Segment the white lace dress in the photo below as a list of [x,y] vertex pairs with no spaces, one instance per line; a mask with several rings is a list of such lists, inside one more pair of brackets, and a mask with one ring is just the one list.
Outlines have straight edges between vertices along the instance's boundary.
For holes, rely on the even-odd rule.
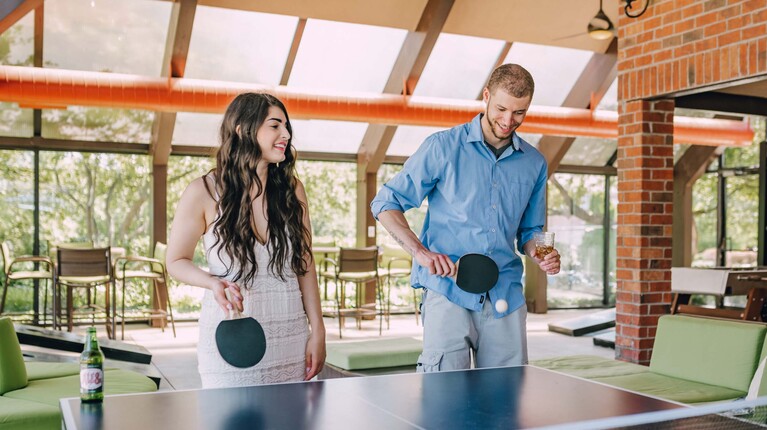
[[[210,289],[205,291],[199,322],[198,369],[201,376],[203,388],[243,386],[295,381],[302,381],[305,376],[305,352],[309,330],[296,275],[291,271],[285,281],[268,272],[269,253],[266,246],[256,244],[256,254],[258,273],[250,285],[240,285],[244,301],[243,316],[250,316],[259,321],[265,331],[267,348],[263,359],[255,366],[248,368],[237,368],[226,363],[217,350],[215,336],[217,325],[226,317],[225,313],[214,299]],[[211,249],[215,239],[211,229],[202,237],[211,274],[218,275],[225,273],[225,265],[218,256],[217,249]],[[228,260],[226,253],[222,251],[221,258]]]

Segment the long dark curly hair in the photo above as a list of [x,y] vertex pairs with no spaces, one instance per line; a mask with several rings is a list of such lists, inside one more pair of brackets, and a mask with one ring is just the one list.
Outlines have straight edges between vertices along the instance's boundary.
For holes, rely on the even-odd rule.
[[[303,222],[306,207],[296,196],[297,177],[295,168],[296,156],[292,143],[292,128],[283,102],[271,95],[262,93],[244,93],[236,97],[227,108],[220,130],[220,146],[216,155],[216,167],[205,175],[204,181],[207,191],[217,202],[218,216],[213,224],[214,242],[213,248],[218,247],[219,259],[223,250],[230,259],[231,263],[224,276],[234,273],[233,282],[244,281],[245,287],[253,280],[258,270],[255,252],[257,237],[254,227],[251,190],[256,189],[256,198],[263,193],[267,207],[268,229],[269,270],[285,281],[286,261],[290,260],[290,267],[299,277],[308,271],[305,257],[310,251],[311,234]],[[276,164],[269,164],[265,185],[258,176],[255,170],[263,155],[257,140],[257,132],[264,122],[271,106],[279,107],[286,116],[286,126],[291,136],[285,151],[285,160]],[[215,193],[209,187],[208,178],[211,174],[215,189]]]

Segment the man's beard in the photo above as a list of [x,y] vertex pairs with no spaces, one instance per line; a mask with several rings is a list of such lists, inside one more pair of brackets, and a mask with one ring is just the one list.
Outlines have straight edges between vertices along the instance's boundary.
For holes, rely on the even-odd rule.
[[500,140],[505,140],[510,138],[514,131],[515,131],[516,127],[513,127],[510,131],[506,136],[499,135],[496,129],[496,123],[489,118],[491,118],[489,114],[489,109],[486,109],[485,117],[488,122],[490,126],[491,131],[494,136],[495,137]]

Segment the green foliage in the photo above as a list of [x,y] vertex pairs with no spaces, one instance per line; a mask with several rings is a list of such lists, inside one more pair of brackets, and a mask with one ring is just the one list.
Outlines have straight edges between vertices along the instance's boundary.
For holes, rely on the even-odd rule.
[[356,164],[352,163],[309,161],[298,160],[297,167],[299,178],[303,183],[306,190],[312,224],[314,241],[324,241],[335,240],[338,245],[349,246],[354,246],[356,241]]
[[[758,226],[756,217],[759,200],[758,177],[755,173],[746,175],[726,177],[726,199],[725,206],[727,211],[726,240],[727,249],[736,250],[751,250],[757,247]],[[717,193],[718,175],[714,172],[705,174],[693,185],[693,211],[694,221],[693,248],[696,252],[693,265],[716,265],[717,227],[717,209],[718,197]],[[753,144],[747,147],[726,149],[723,155],[725,168],[746,168],[759,166],[759,143],[765,139],[765,119],[761,117],[751,117],[751,123],[755,133]]]

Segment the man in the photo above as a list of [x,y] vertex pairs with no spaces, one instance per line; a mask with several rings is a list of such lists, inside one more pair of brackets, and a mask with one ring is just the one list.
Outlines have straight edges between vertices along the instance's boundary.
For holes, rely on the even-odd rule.
[[[418,372],[427,372],[470,368],[472,352],[476,368],[527,364],[526,311],[521,282],[523,263],[514,248],[530,257],[549,275],[560,271],[560,257],[556,250],[540,260],[535,254],[534,234],[542,231],[546,212],[545,202],[547,173],[546,161],[538,151],[514,133],[524,120],[534,92],[534,82],[528,71],[516,64],[505,64],[494,70],[483,93],[486,110],[468,123],[431,135],[405,164],[402,171],[383,186],[371,204],[372,213],[415,260],[411,282],[414,288],[423,288],[424,350],[418,362]],[[487,294],[472,294],[458,288],[454,279],[457,271],[455,261],[466,253],[480,253],[493,258],[500,270],[498,282]],[[425,197],[429,199],[429,206],[420,239],[411,230],[404,216],[405,210],[420,206]]]

